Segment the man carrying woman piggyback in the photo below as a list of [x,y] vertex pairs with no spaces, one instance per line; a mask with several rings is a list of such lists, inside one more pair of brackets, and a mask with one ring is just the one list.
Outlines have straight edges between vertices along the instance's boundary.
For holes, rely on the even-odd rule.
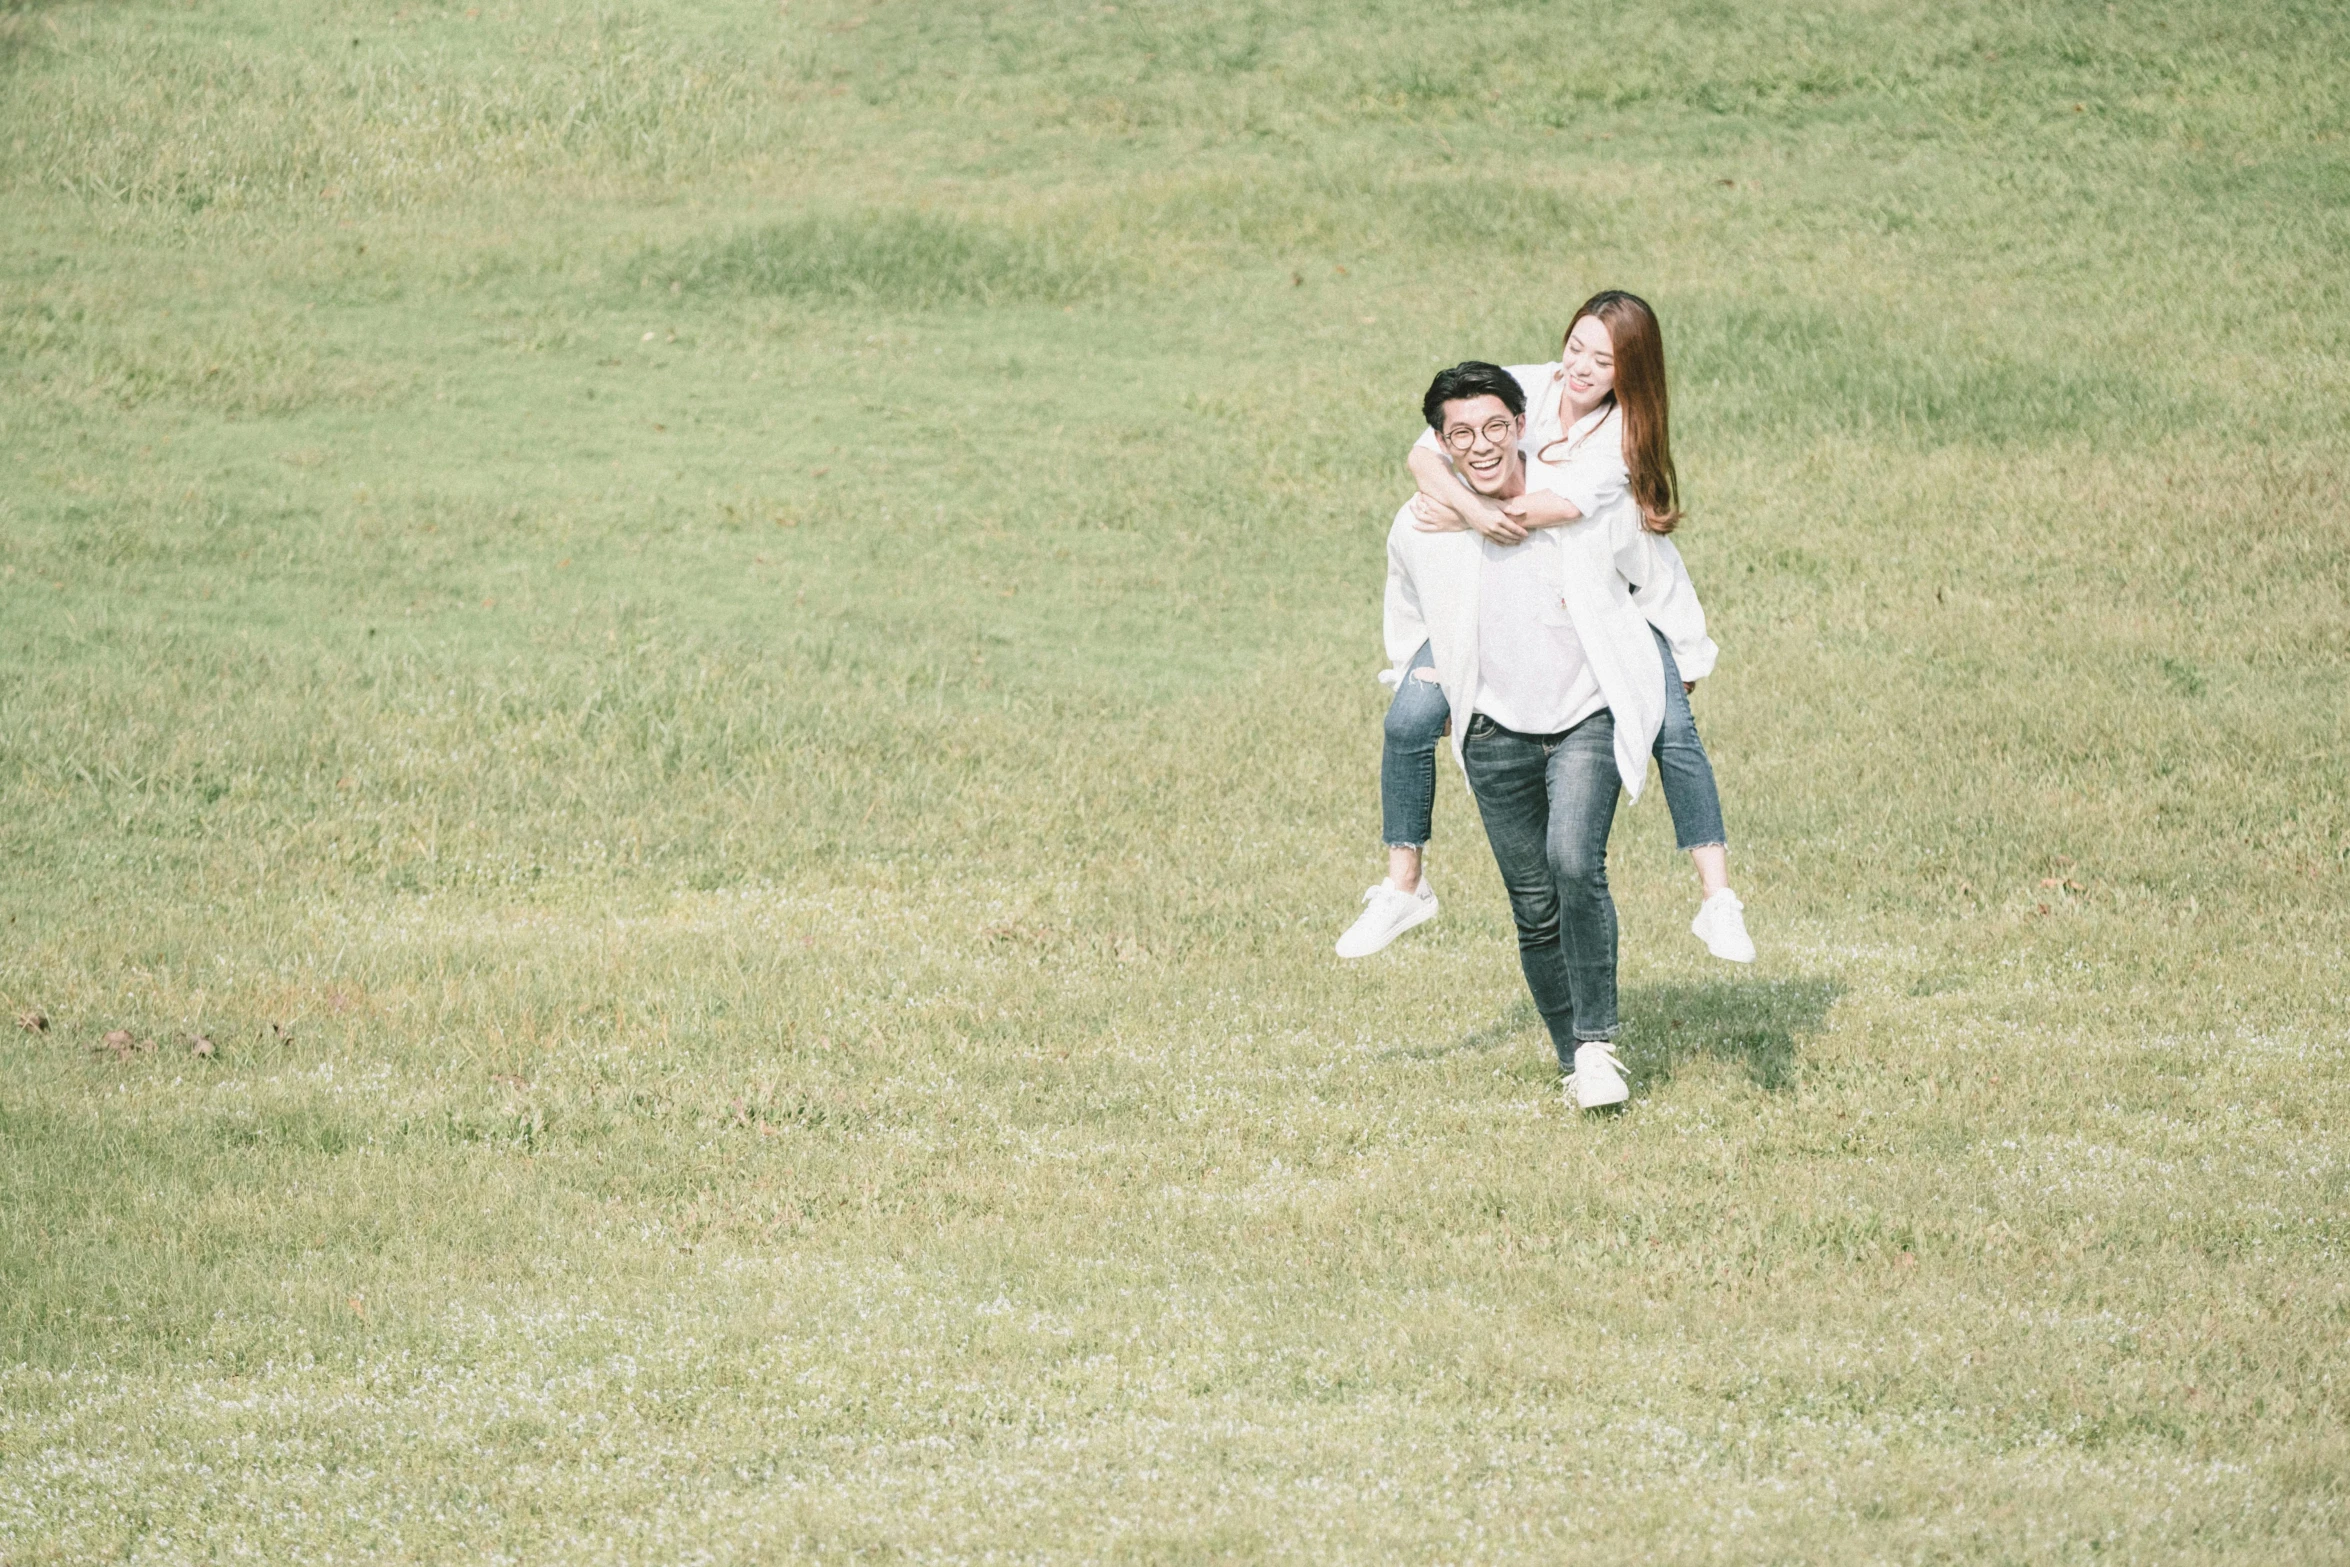
[[1588,1108],[1627,1097],[1613,1049],[1616,919],[1605,881],[1605,846],[1618,786],[1637,798],[1654,755],[1682,849],[1693,857],[1703,897],[1691,930],[1717,958],[1747,963],[1755,954],[1730,885],[1719,795],[1686,695],[1716,660],[1699,601],[1670,534],[1682,517],[1670,448],[1661,332],[1651,309],[1636,296],[1611,290],[1592,297],[1572,317],[1558,362],[1507,369],[1472,361],[1439,374],[1423,402],[1429,427],[1408,457],[1419,490],[1390,528],[1386,641],[1395,693],[1386,718],[1380,792],[1389,870],[1336,948],[1342,958],[1366,958],[1438,911],[1421,862],[1431,834],[1435,749],[1449,731],[1508,886],[1526,975],[1580,1101]]

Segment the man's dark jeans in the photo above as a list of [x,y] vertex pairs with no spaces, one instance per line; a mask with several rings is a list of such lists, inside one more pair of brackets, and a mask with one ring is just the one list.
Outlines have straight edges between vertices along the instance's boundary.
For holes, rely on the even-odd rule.
[[1502,728],[1481,714],[1473,716],[1463,747],[1466,771],[1510,900],[1525,977],[1564,1070],[1572,1071],[1576,1045],[1617,1037],[1617,917],[1606,879],[1605,860],[1620,784],[1613,748],[1613,714],[1604,710],[1560,735],[1524,735]]

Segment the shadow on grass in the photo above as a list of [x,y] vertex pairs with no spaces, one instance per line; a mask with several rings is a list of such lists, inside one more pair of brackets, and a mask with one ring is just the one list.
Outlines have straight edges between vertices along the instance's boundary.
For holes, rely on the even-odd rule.
[[1846,987],[1832,979],[1795,977],[1775,980],[1735,979],[1638,987],[1623,992],[1620,1006],[1625,1025],[1622,1055],[1636,1074],[1655,1083],[1669,1079],[1678,1064],[1693,1057],[1708,1056],[1738,1064],[1758,1086],[1773,1093],[1792,1087],[1799,1039],[1818,1032]]
[[[1635,1075],[1654,1084],[1669,1080],[1677,1064],[1700,1055],[1737,1063],[1760,1088],[1776,1093],[1792,1086],[1799,1038],[1818,1032],[1846,987],[1836,980],[1797,977],[1777,980],[1740,979],[1635,987],[1621,994],[1621,1013],[1625,1026],[1621,1054]],[[1385,1051],[1380,1059],[1428,1060],[1493,1049],[1542,1028],[1531,998],[1521,994],[1501,1015],[1452,1041]]]

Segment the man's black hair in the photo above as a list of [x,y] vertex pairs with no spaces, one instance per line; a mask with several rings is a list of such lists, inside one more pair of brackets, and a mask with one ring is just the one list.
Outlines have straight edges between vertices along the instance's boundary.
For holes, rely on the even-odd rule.
[[1430,428],[1442,432],[1443,404],[1450,401],[1471,399],[1489,395],[1499,398],[1514,416],[1524,415],[1524,399],[1522,390],[1515,378],[1500,366],[1480,361],[1467,361],[1439,372],[1430,385],[1423,399],[1423,414]]

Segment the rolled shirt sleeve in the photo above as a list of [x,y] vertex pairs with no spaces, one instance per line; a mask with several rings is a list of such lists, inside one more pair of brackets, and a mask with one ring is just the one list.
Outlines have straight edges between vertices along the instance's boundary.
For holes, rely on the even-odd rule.
[[1545,489],[1573,504],[1583,518],[1598,516],[1612,504],[1628,495],[1628,473],[1618,448],[1611,442],[1605,451],[1594,452],[1588,447],[1571,455],[1565,463],[1551,464],[1529,456],[1527,484],[1529,489]]
[[1622,422],[1620,411],[1610,405],[1596,423],[1554,436],[1547,443],[1529,438],[1527,481],[1529,489],[1543,489],[1570,502],[1584,518],[1597,516],[1629,493],[1628,472],[1622,449]]

